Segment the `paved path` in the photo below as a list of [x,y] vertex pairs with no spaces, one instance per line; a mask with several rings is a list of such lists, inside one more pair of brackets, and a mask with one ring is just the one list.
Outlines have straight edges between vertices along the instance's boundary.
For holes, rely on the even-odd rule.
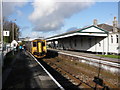
[[59,90],[58,84],[57,86],[56,84],[50,77],[43,69],[33,58],[29,53],[25,52],[21,52],[16,54],[16,58],[14,59],[10,68],[8,69],[11,69],[7,71],[9,72],[4,72],[3,75],[3,80],[4,84],[3,85],[3,89],[6,88],[23,88],[21,89],[30,88],[37,88],[41,90],[42,89],[44,90],[45,88],[50,89],[48,88],[53,89],[57,89]]

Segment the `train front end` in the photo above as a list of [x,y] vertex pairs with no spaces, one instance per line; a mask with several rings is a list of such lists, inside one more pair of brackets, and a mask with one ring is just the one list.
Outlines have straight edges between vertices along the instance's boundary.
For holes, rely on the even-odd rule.
[[33,40],[32,43],[33,43],[32,50],[31,51],[33,52],[31,52],[34,56],[38,58],[42,58],[46,56],[47,51],[46,46],[46,40],[42,40],[41,39],[37,40]]

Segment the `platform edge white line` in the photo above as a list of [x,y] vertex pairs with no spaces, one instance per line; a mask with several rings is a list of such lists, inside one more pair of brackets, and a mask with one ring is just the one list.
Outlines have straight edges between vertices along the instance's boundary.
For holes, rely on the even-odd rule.
[[38,60],[29,52],[28,52],[37,62],[45,71],[50,77],[57,85],[61,90],[65,90],[55,79],[44,67],[39,61],[38,63]]

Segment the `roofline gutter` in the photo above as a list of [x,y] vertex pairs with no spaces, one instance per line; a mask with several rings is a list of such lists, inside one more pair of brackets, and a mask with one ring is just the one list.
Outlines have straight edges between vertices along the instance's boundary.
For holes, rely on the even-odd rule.
[[78,35],[85,36],[94,36],[107,37],[109,35],[105,33],[98,34],[94,33],[77,33],[79,32],[71,34],[70,34],[62,36],[55,37],[47,39],[45,40],[47,41],[59,39],[69,37]]

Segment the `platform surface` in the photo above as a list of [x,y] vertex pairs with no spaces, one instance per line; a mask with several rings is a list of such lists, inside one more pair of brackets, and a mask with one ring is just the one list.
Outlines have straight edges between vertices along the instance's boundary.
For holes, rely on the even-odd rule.
[[37,88],[42,89],[44,90],[45,88],[50,89],[55,89],[59,90],[58,84],[57,86],[56,84],[51,78],[43,69],[34,59],[28,52],[23,51],[21,52],[16,53],[13,61],[12,62],[11,67],[10,67],[4,71],[2,76],[4,77],[2,77],[3,81],[2,79],[3,84],[2,88],[4,89],[6,88],[10,89],[8,88],[23,88],[21,89],[28,88]]
[[53,49],[49,48],[48,50],[57,51],[58,52],[62,52],[68,54],[80,56],[83,56],[84,58],[84,56],[89,58],[93,58],[103,60],[113,62],[120,63],[120,59],[111,58],[105,57],[101,57],[96,55],[98,54],[94,54],[85,52],[82,52],[78,51],[80,52],[74,51],[63,50]]

